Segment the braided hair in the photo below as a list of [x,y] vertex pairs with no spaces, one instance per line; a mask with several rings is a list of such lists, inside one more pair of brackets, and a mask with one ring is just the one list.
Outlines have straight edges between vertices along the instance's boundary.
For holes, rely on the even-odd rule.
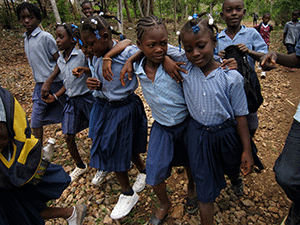
[[66,31],[69,36],[77,43],[81,46],[83,45],[83,44],[80,38],[80,32],[78,26],[74,25],[76,24],[68,23],[62,23],[64,24],[59,24],[56,26],[56,30],[59,27],[63,27]]
[[83,19],[81,22],[81,27],[80,31],[82,32],[83,31],[88,30],[93,33],[95,33],[96,37],[98,36],[98,40],[99,38],[100,40],[99,31],[107,30],[110,35],[114,34],[117,35],[121,35],[121,33],[114,30],[112,29],[114,28],[110,27],[108,23],[103,16],[96,16],[98,15]]
[[140,40],[141,40],[144,33],[147,28],[154,26],[159,27],[157,26],[162,26],[166,28],[164,21],[164,20],[158,17],[151,15],[152,16],[147,16],[142,18],[137,22],[136,29],[137,39]]
[[[191,33],[191,32],[195,34],[200,30],[200,27],[210,32],[211,33],[211,37],[213,41],[217,41],[218,29],[218,27],[214,24],[213,19],[210,14],[208,14],[205,12],[198,14],[194,14],[192,19],[187,22],[183,27],[181,30],[178,41],[179,41],[179,46],[181,46],[181,42],[182,38],[185,33]],[[209,19],[205,18],[203,18],[204,15],[208,15]]]

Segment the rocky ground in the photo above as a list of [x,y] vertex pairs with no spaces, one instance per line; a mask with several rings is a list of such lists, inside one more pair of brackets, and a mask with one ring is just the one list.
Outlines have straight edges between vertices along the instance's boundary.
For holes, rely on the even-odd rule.
[[[284,193],[275,180],[273,170],[274,162],[281,152],[297,106],[300,98],[300,70],[292,71],[290,69],[281,66],[266,75],[266,79],[260,79],[264,101],[258,112],[260,124],[254,140],[259,150],[259,155],[266,169],[261,172],[255,172],[244,178],[245,194],[241,197],[237,197],[229,187],[223,190],[220,197],[215,201],[215,224],[221,225],[238,224],[259,224],[264,225],[279,224],[287,213],[290,203]],[[144,224],[159,205],[158,200],[150,187],[146,187],[139,195],[140,200],[128,216],[117,221],[110,220],[109,215],[117,200],[120,192],[119,186],[113,173],[109,174],[105,183],[98,187],[92,186],[91,181],[97,170],[90,168],[89,172],[73,183],[64,191],[60,199],[49,202],[50,206],[73,206],[78,203],[84,203],[88,205],[88,211],[83,223],[88,225],[97,224]],[[0,72],[1,76],[0,81],[1,85],[11,91],[22,105],[29,118],[31,114],[31,98],[34,85],[31,71],[24,53],[21,33],[3,31],[1,38]],[[185,173],[180,173],[174,168],[172,176],[168,180],[168,192],[173,205],[165,224],[200,224],[199,214],[191,215],[185,213],[184,206],[187,190],[187,179]],[[50,137],[56,137],[56,150],[53,162],[62,165],[68,173],[74,169],[75,165],[66,148],[66,144],[63,138],[60,125],[53,125],[45,127],[45,141]],[[77,141],[80,153],[85,162],[89,163],[89,150],[92,142],[87,137],[89,130],[85,130],[77,135]],[[284,51],[280,39],[282,35],[282,30],[273,31],[271,39],[271,50]],[[144,100],[150,130],[153,120],[150,109]],[[67,224],[63,219],[48,220],[45,224]],[[134,168],[129,172],[131,181],[133,184],[138,171]],[[171,43],[176,45],[175,36],[170,35]],[[127,31],[130,38],[133,30],[128,27]],[[136,92],[141,96],[141,89]],[[142,157],[146,159],[146,154]]]

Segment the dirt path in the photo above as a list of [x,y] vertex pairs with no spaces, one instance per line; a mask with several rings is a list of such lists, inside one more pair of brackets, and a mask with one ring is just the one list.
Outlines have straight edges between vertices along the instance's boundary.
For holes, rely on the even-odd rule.
[[[290,203],[274,179],[274,173],[272,169],[275,161],[281,152],[297,106],[300,98],[300,69],[294,72],[280,66],[276,69],[267,73],[266,79],[260,79],[264,101],[258,112],[260,124],[255,139],[262,161],[267,169],[259,173],[253,173],[244,179],[245,183],[245,195],[239,198],[233,194],[231,189],[227,188],[222,191],[222,195],[218,198],[215,204],[215,224],[279,224],[287,212]],[[88,211],[84,224],[144,224],[148,219],[159,203],[149,186],[140,195],[140,200],[137,205],[128,216],[118,221],[111,221],[109,215],[119,195],[119,187],[113,174],[109,174],[106,182],[100,187],[95,187],[90,183],[96,171],[91,168],[89,172],[76,182],[70,185],[64,192],[61,198],[50,203],[57,206],[73,205],[82,202],[88,205]],[[0,38],[2,43],[0,61],[1,85],[11,91],[16,97],[30,118],[31,112],[31,96],[34,86],[30,70],[24,52],[22,38],[19,33],[4,32],[5,36]],[[187,189],[185,173],[178,174],[174,169],[173,175],[168,181],[168,189],[173,205],[166,224],[199,224],[199,215],[189,215],[185,213],[183,207]],[[74,164],[67,150],[59,124],[46,127],[45,138],[52,137],[57,138],[55,159],[52,161],[63,166],[68,173],[74,168]],[[86,130],[77,135],[80,152],[85,162],[89,162],[89,150],[91,142],[87,137],[88,131]],[[283,49],[280,40],[282,30],[273,32],[271,40],[271,49],[278,51]],[[67,224],[63,219],[46,221],[46,224]],[[150,127],[153,121],[149,107],[145,104],[146,110]],[[136,169],[131,169],[130,174],[133,183],[137,173]],[[176,45],[176,37],[171,35],[170,39],[172,43]],[[133,31],[128,29],[129,37],[133,35]],[[137,94],[141,94],[141,90],[137,90]]]

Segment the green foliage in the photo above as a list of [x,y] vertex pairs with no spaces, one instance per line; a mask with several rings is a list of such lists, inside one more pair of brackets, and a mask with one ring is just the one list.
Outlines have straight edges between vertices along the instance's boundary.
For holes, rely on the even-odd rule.
[[300,1],[283,0],[279,0],[274,2],[273,9],[272,18],[274,19],[276,24],[278,24],[285,25],[285,23],[291,20],[291,15],[294,10],[299,9],[300,9]]
[[17,22],[17,18],[14,12],[9,13],[9,10],[4,5],[0,6],[0,22],[1,28],[10,29],[14,27],[14,23],[15,25]]

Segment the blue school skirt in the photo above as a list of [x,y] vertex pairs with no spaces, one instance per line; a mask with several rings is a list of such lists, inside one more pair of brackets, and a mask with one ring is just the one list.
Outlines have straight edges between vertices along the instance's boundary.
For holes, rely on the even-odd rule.
[[127,99],[120,101],[108,101],[105,99],[97,98],[94,108],[97,106],[98,110],[93,110],[92,120],[94,124],[91,124],[92,136],[90,135],[93,141],[91,149],[91,153],[90,166],[94,168],[111,172],[118,172],[130,170],[130,165],[132,154],[146,153],[147,137],[147,119],[144,110],[143,104],[140,98],[135,94],[131,94]]
[[89,127],[89,123],[90,115],[93,105],[94,101],[94,96],[90,93],[86,93],[86,94],[78,96],[72,97],[68,97],[66,103],[63,113],[62,126],[62,130],[63,134],[75,134]]
[[243,148],[236,126],[237,122],[234,120],[228,120],[219,125],[213,126],[206,126],[197,122],[191,118],[187,129],[187,135],[188,151],[191,171],[196,185],[197,196],[200,201],[204,203],[212,202],[219,196],[222,189],[226,187],[225,174],[231,177],[233,177],[240,173],[241,157]]
[[[34,128],[39,128],[44,126],[45,125],[59,123],[62,121],[62,115],[65,104],[66,99],[66,95],[63,95],[57,98],[59,99],[51,103],[46,103],[42,100],[41,95],[41,90],[43,83],[36,83],[32,99],[33,101],[31,120],[31,127]],[[53,82],[50,89],[51,93],[55,93],[60,90],[63,85],[63,82]]]
[[168,178],[171,174],[172,166],[189,166],[187,150],[185,141],[186,139],[186,131],[188,123],[188,117],[183,122],[177,125],[169,127],[162,125],[155,121],[152,126],[148,148],[146,164],[147,177],[146,178],[146,183],[153,186],[162,182]]
[[[60,165],[50,164],[47,169],[41,181],[37,185],[27,184],[23,186],[10,189],[0,189],[0,224],[11,225],[15,225],[19,224],[26,225],[33,225],[44,224],[44,221],[40,215],[40,212],[44,210],[47,207],[46,204],[49,200],[56,199],[60,197],[62,193],[69,184],[71,180],[69,176]],[[1,224],[1,220],[5,222]]]

